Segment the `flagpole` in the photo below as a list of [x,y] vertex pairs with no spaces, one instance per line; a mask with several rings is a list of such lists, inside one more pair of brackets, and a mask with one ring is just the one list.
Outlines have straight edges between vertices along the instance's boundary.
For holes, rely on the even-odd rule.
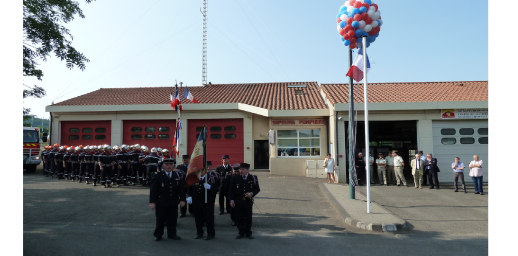
[[[206,125],[204,125],[203,142],[203,164],[206,171],[205,178],[205,183],[207,183],[207,178],[208,174],[206,158],[206,141],[207,129]],[[207,203],[207,189],[205,189],[205,203]]]
[[365,130],[365,155],[366,173],[367,181],[366,179],[367,195],[367,213],[370,213],[370,167],[369,158],[370,154],[369,147],[369,129],[368,106],[368,97],[367,74],[367,57],[366,50],[367,38],[365,35],[362,39],[363,55],[363,61],[364,83],[364,116],[365,122],[364,120],[365,126],[364,124]]
[[[355,143],[354,142],[356,139],[355,135],[354,116],[354,108],[353,85],[353,80],[352,75],[349,79],[349,121],[348,125],[349,151],[349,191],[350,199],[355,199],[355,175],[354,171],[355,165],[354,163],[355,159],[355,151],[354,147]],[[352,54],[352,49],[349,49],[349,70],[353,63]]]

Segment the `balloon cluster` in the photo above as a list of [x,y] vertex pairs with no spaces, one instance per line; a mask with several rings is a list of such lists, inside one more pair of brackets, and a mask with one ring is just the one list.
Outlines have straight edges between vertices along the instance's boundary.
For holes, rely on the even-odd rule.
[[374,42],[379,35],[380,27],[383,23],[381,19],[380,12],[377,5],[370,0],[348,0],[340,8],[339,12],[336,17],[337,24],[337,29],[340,35],[343,44],[351,49],[360,48],[362,43],[362,37],[367,35],[367,42],[366,47],[369,47],[372,42]]

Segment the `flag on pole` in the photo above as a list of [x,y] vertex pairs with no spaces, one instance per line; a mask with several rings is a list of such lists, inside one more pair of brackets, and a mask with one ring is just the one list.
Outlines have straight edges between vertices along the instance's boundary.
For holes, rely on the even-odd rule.
[[188,89],[187,86],[185,86],[184,91],[183,97],[188,99],[192,102],[195,103],[199,103],[193,96]]
[[180,98],[177,85],[176,83],[175,87],[175,91],[174,95],[170,92],[171,103],[171,107],[172,107],[177,111],[179,112],[182,111],[182,107],[181,105]]
[[177,160],[179,156],[179,151],[178,146],[180,143],[180,131],[182,128],[180,119],[178,119],[176,123],[175,136],[174,134],[173,145],[173,157],[174,155]]
[[199,181],[201,176],[201,171],[204,167],[204,157],[205,153],[203,144],[205,143],[206,138],[207,130],[206,126],[205,126],[199,136],[192,153],[185,180],[186,182],[186,186],[190,186]]
[[367,68],[366,72],[364,69],[363,60],[364,57],[363,54],[363,44],[362,46],[359,50],[357,55],[352,65],[346,75],[350,77],[356,81],[356,82],[360,82],[364,77],[364,72],[366,73],[365,74],[369,72],[370,68],[370,63],[368,58],[368,54],[366,57],[367,63]]

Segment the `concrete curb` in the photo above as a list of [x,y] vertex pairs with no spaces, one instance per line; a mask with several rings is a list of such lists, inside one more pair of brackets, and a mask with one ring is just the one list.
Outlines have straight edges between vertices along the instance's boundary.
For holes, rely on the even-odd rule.
[[400,222],[396,223],[367,223],[361,222],[353,218],[348,214],[346,209],[342,207],[335,197],[331,193],[322,182],[319,186],[320,188],[330,201],[339,214],[346,224],[359,228],[364,229],[369,231],[380,232],[393,232],[400,231],[406,227],[406,221],[375,202],[371,202],[372,204],[376,204],[400,220]]

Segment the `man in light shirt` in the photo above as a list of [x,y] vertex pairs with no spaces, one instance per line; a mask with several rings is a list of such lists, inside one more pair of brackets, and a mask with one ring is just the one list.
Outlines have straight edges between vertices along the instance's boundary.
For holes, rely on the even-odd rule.
[[383,185],[388,186],[387,181],[386,162],[386,161],[383,157],[383,153],[379,152],[378,155],[379,158],[377,159],[376,160],[377,167],[379,180],[380,181],[380,185]]
[[404,161],[402,157],[397,155],[397,151],[395,149],[392,153],[394,164],[394,172],[396,176],[397,186],[400,186],[400,183],[403,183],[404,186],[408,187],[406,180],[403,173],[404,163]]
[[[374,169],[373,167],[374,159],[372,155],[373,154],[369,154],[369,161],[368,161],[370,172],[369,170],[370,176],[370,184],[374,184]],[[366,159],[367,158],[363,157],[364,162],[367,163]]]
[[458,180],[460,176],[462,187],[465,193],[467,193],[464,178],[464,169],[465,167],[463,163],[461,162],[459,157],[455,157],[455,161],[456,162],[452,163],[452,167],[454,174],[454,185],[455,189],[454,192],[458,192]]
[[391,154],[390,152],[385,159],[386,160],[387,172],[387,183],[390,184],[396,184],[396,180],[394,172],[394,159]]

